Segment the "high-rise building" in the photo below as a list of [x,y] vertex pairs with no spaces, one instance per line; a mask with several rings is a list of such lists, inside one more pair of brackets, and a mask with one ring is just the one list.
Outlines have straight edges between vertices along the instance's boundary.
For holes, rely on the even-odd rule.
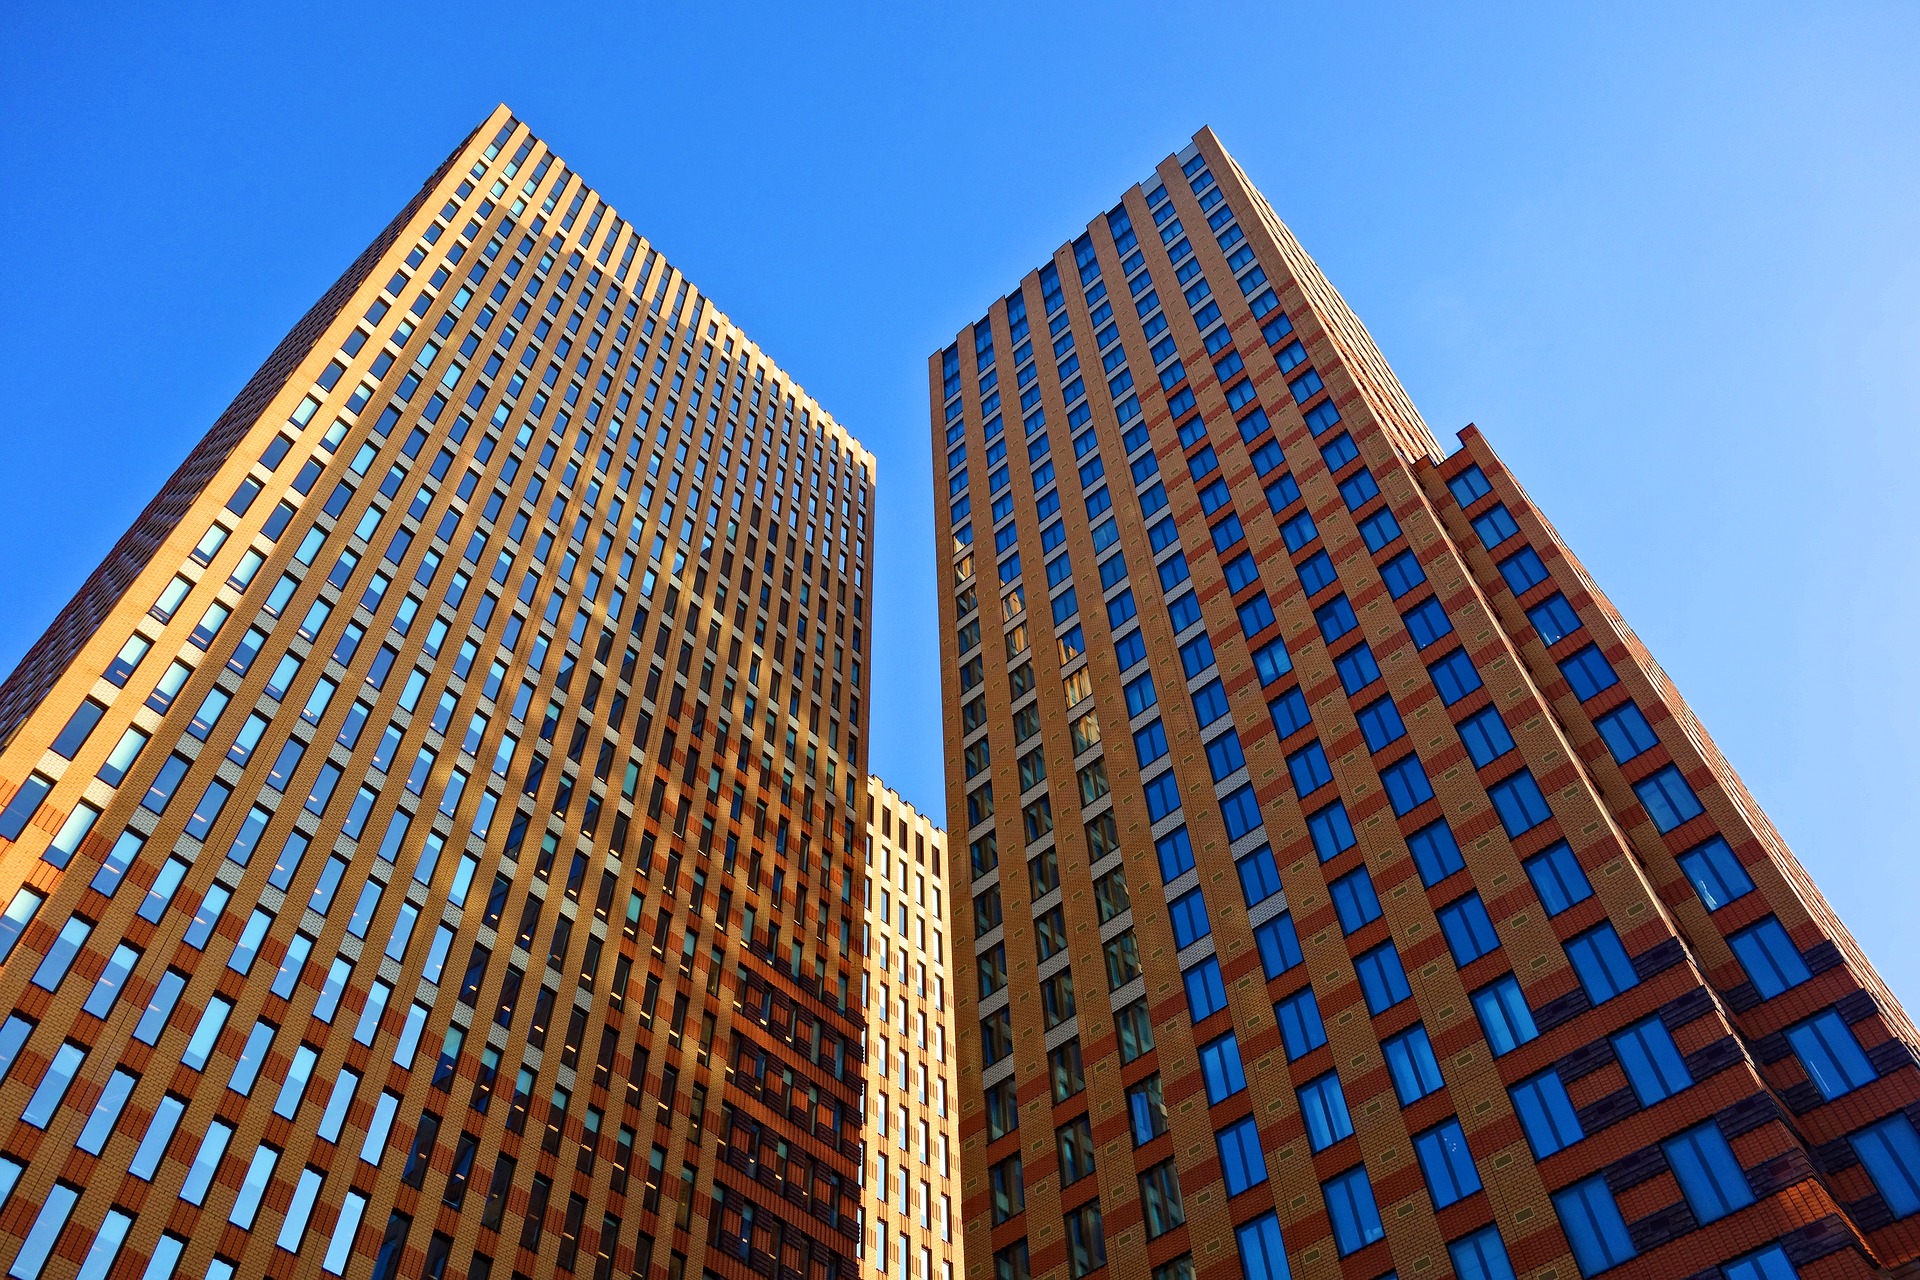
[[869,775],[865,887],[868,1031],[865,1208],[869,1272],[897,1280],[954,1280],[961,1242],[955,1215],[958,1110],[954,1103],[953,1003],[947,981],[948,905],[945,833],[875,775]]
[[1868,1275],[1920,1259],[1920,1084],[1914,1027],[1656,663],[1476,430],[1444,452],[1352,312],[1210,132],[1202,132],[931,360],[949,801],[956,870],[959,1025],[963,1182],[969,1278],[1343,1276],[1812,1278]]
[[864,959],[857,953],[874,459],[503,106],[467,139],[295,328],[0,689],[0,903],[0,1254],[17,1276],[295,1276],[853,1277],[858,1264]]

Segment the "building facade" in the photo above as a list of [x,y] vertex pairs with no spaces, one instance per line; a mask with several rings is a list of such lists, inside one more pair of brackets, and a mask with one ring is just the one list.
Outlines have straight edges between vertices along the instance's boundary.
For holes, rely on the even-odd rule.
[[897,1280],[955,1280],[960,1239],[956,1218],[958,1118],[954,1092],[953,1003],[948,981],[948,894],[945,832],[874,775],[868,777],[864,943],[867,957],[867,1163],[863,1201],[868,1225],[866,1251],[869,1272]]
[[1665,676],[1477,430],[1443,452],[1354,315],[1210,132],[1203,132],[931,360],[950,829],[956,853],[958,979],[962,1155],[967,1274],[977,1280],[1109,1274],[1158,1280],[1414,1276],[1749,1280],[1870,1275],[1920,1259],[1920,1084],[1914,1027]]
[[503,106],[469,137],[284,341],[0,690],[0,1197],[0,1252],[15,1277],[86,1276],[851,1277],[857,1269],[864,1025],[857,889],[864,792],[873,458]]

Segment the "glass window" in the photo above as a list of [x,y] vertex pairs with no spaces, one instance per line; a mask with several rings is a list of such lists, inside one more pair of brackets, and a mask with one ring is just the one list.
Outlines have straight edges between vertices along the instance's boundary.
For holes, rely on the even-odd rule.
[[37,1084],[22,1114],[23,1122],[35,1128],[44,1129],[52,1119],[75,1075],[84,1061],[87,1052],[81,1047],[70,1042],[61,1044]]
[[1290,913],[1283,912],[1255,928],[1255,939],[1260,953],[1264,975],[1269,981],[1302,962],[1303,956]]
[[1183,972],[1183,977],[1193,1022],[1197,1024],[1213,1014],[1225,1008],[1227,1003],[1221,971],[1216,957],[1211,956]]
[[1556,1071],[1549,1070],[1510,1087],[1509,1094],[1535,1158],[1542,1159],[1582,1139],[1584,1132],[1562,1081]]
[[1210,935],[1211,929],[1203,896],[1199,889],[1195,889],[1168,903],[1177,947],[1184,948]]
[[1488,788],[1488,794],[1510,840],[1550,819],[1552,812],[1531,773],[1523,769]]
[[1714,911],[1752,891],[1755,885],[1725,839],[1717,835],[1679,856],[1678,862],[1701,901],[1709,911]]
[[1829,1009],[1785,1031],[1787,1039],[1811,1080],[1825,1099],[1831,1100],[1877,1078],[1877,1074],[1848,1026],[1835,1010]]
[[1457,966],[1462,967],[1499,947],[1499,939],[1479,894],[1475,891],[1440,908],[1436,914]]
[[1360,868],[1332,882],[1329,889],[1343,931],[1350,934],[1381,916],[1382,912],[1378,897],[1364,868]]
[[1131,1128],[1135,1146],[1142,1145],[1166,1131],[1165,1111],[1159,1075],[1155,1074],[1128,1089],[1127,1096]]
[[1664,1023],[1655,1017],[1631,1025],[1611,1037],[1611,1043],[1633,1090],[1643,1106],[1648,1106],[1689,1086],[1693,1080],[1677,1047]]
[[37,1280],[65,1225],[80,1194],[79,1190],[61,1181],[51,1188],[9,1269],[8,1275],[16,1280]]
[[1382,1049],[1394,1086],[1397,1099],[1403,1107],[1443,1087],[1444,1081],[1429,1039],[1423,1024],[1416,1024],[1411,1028],[1382,1042]]
[[1200,1047],[1199,1056],[1209,1103],[1216,1104],[1246,1088],[1246,1080],[1235,1033],[1229,1033]]
[[1360,980],[1370,1013],[1377,1014],[1411,996],[1410,986],[1394,946],[1389,942],[1376,947],[1355,958],[1355,970]]
[[1635,704],[1628,702],[1615,709],[1595,717],[1594,724],[1616,762],[1625,763],[1659,744],[1657,736]]
[[1232,1196],[1267,1181],[1268,1174],[1254,1116],[1249,1116],[1217,1132],[1217,1144],[1228,1194]]
[[[1270,1211],[1236,1228],[1236,1238],[1244,1280],[1289,1280],[1290,1274],[1285,1254],[1285,1246],[1276,1212]],[[1155,1280],[1162,1280],[1156,1273]]]
[[1730,947],[1762,998],[1770,998],[1808,979],[1811,974],[1801,954],[1777,919],[1771,916],[1728,937]]
[[1384,1237],[1384,1231],[1364,1165],[1356,1167],[1323,1183],[1322,1189],[1334,1231],[1338,1253],[1346,1256]]
[[1311,1151],[1320,1151],[1353,1134],[1353,1127],[1338,1078],[1330,1072],[1297,1089],[1298,1104],[1307,1130]]
[[1888,1207],[1897,1219],[1920,1210],[1920,1136],[1904,1112],[1896,1114],[1852,1135],[1849,1140]]
[[1633,784],[1634,791],[1658,830],[1663,834],[1671,831],[1703,813],[1704,809],[1694,792],[1676,767],[1669,763],[1648,777]]
[[1720,1264],[1725,1280],[1798,1280],[1798,1274],[1780,1245],[1771,1245],[1766,1248],[1742,1258]]
[[1517,980],[1510,973],[1474,992],[1472,998],[1476,1013],[1490,1047],[1497,1057],[1537,1037],[1538,1030]]
[[1592,1004],[1597,1005],[1636,985],[1639,980],[1631,962],[1611,923],[1605,923],[1566,941],[1565,950]]
[[1710,1122],[1687,1131],[1661,1145],[1695,1219],[1702,1224],[1710,1223],[1753,1202],[1754,1196],[1735,1156],[1718,1126]]
[[1523,864],[1538,896],[1550,915],[1556,915],[1592,895],[1591,887],[1577,859],[1565,841],[1558,841],[1541,853],[1529,859]]
[[1603,1178],[1596,1175],[1552,1195],[1554,1205],[1582,1276],[1594,1276],[1634,1256],[1636,1252],[1619,1209]]
[[1488,1226],[1448,1244],[1448,1250],[1457,1280],[1515,1280],[1515,1274],[1496,1226]]
[[1324,1027],[1312,988],[1308,987],[1275,1004],[1276,1019],[1281,1029],[1289,1061],[1296,1060],[1327,1042]]
[[1481,1184],[1462,1129],[1457,1119],[1451,1119],[1415,1137],[1414,1144],[1434,1206],[1441,1209],[1481,1189]]
[[1590,644],[1558,663],[1559,669],[1578,698],[1584,702],[1617,682],[1617,676],[1596,645]]

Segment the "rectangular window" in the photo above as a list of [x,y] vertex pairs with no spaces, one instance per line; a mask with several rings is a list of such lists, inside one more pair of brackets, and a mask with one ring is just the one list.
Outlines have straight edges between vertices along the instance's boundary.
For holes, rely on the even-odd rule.
[[1136,1147],[1143,1145],[1166,1131],[1165,1110],[1159,1077],[1156,1073],[1126,1091],[1133,1139]]
[[1823,1098],[1829,1100],[1843,1095],[1877,1078],[1877,1074],[1845,1021],[1831,1008],[1785,1031],[1787,1040]]
[[1539,854],[1526,860],[1523,865],[1536,892],[1549,915],[1556,915],[1591,896],[1593,892],[1583,871],[1566,841],[1558,841]]
[[1661,1145],[1695,1220],[1704,1225],[1754,1202],[1754,1195],[1738,1162],[1727,1141],[1716,1124],[1710,1122],[1687,1131]]
[[[1147,1238],[1151,1240],[1184,1223],[1185,1219],[1177,1171],[1173,1161],[1168,1160],[1138,1175],[1141,1206]],[[1229,1173],[1229,1188],[1233,1184]]]
[[1770,998],[1810,978],[1811,974],[1801,954],[1777,919],[1770,916],[1728,937],[1728,943],[1762,999]]
[[1663,834],[1671,831],[1703,813],[1704,807],[1676,766],[1669,764],[1648,777],[1633,784],[1634,791],[1658,830]]
[[1724,838],[1717,835],[1678,857],[1678,862],[1704,906],[1710,911],[1715,911],[1752,891],[1754,887],[1752,880]]
[[1636,985],[1639,980],[1631,962],[1611,923],[1604,923],[1567,941],[1565,950],[1592,1004],[1597,1005]]
[[1903,1218],[1920,1210],[1920,1135],[1904,1112],[1896,1114],[1851,1135],[1849,1141],[1894,1217]]
[[1352,1135],[1353,1127],[1337,1075],[1329,1073],[1297,1089],[1298,1105],[1308,1134],[1311,1150],[1318,1152]]
[[1414,1145],[1435,1209],[1442,1208],[1480,1190],[1481,1184],[1462,1129],[1457,1119],[1451,1119],[1415,1137]]
[[1595,1276],[1635,1256],[1636,1252],[1617,1204],[1603,1177],[1596,1176],[1577,1183],[1553,1195],[1554,1206],[1583,1277]]
[[1243,1064],[1238,1048],[1236,1034],[1229,1033],[1200,1047],[1199,1056],[1209,1104],[1216,1104],[1244,1090],[1246,1086]]
[[1323,1193],[1332,1225],[1339,1255],[1346,1256],[1384,1237],[1384,1230],[1364,1165],[1356,1167],[1322,1184]]
[[1595,716],[1594,724],[1616,763],[1625,763],[1658,745],[1658,738],[1636,705],[1629,701],[1611,711]]
[[1580,1140],[1585,1134],[1563,1083],[1556,1071],[1549,1070],[1509,1088],[1509,1094],[1535,1158],[1542,1159]]
[[1499,947],[1499,939],[1477,890],[1442,907],[1436,913],[1457,967],[1463,967]]
[[1296,1060],[1327,1042],[1324,1027],[1312,988],[1308,987],[1275,1004],[1275,1017],[1281,1030],[1289,1061]]
[[1198,1024],[1206,1018],[1226,1008],[1227,1001],[1221,971],[1216,957],[1211,956],[1182,973],[1193,1023]]
[[1611,1037],[1611,1044],[1633,1091],[1643,1106],[1649,1106],[1692,1085],[1692,1077],[1667,1027],[1656,1017],[1631,1025]]
[[1484,1034],[1493,1053],[1498,1056],[1534,1039],[1540,1034],[1516,978],[1509,974],[1474,992],[1471,997]]
[[1344,933],[1351,934],[1382,915],[1379,900],[1365,869],[1360,868],[1333,881],[1328,888]]
[[1268,1172],[1260,1142],[1255,1117],[1248,1116],[1218,1131],[1216,1140],[1226,1188],[1230,1197],[1268,1180]]
[[1260,954],[1264,976],[1270,980],[1302,962],[1303,956],[1290,913],[1284,912],[1256,927],[1255,938]]
[[1393,944],[1388,941],[1355,958],[1354,963],[1370,1013],[1377,1014],[1410,996],[1411,990],[1402,965]]
[[1412,1028],[1382,1042],[1382,1050],[1400,1105],[1406,1106],[1435,1092],[1443,1086],[1444,1081],[1424,1025],[1416,1023]]

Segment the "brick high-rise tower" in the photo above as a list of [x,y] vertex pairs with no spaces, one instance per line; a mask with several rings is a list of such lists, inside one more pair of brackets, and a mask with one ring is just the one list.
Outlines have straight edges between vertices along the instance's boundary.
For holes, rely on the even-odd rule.
[[874,459],[502,106],[469,138],[283,342],[0,691],[0,1260],[17,1276],[314,1276],[853,1277],[858,1239],[863,960],[858,952]]
[[1659,668],[1476,430],[1445,454],[1357,319],[1211,134],[1204,131],[931,361],[950,818],[957,876],[956,950],[978,973],[960,978],[963,1160],[968,1276],[1347,1277],[1612,1275],[1757,1280],[1865,1275],[1920,1260],[1920,1084],[1914,1027]]

